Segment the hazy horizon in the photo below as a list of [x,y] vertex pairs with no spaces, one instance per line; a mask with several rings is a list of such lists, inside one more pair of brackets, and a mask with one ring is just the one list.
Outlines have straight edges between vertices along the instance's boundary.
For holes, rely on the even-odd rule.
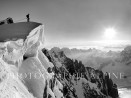
[[[2,0],[0,4],[0,14],[1,12],[0,20],[6,19],[8,17],[12,17],[15,23],[16,22],[21,22],[26,21],[26,14],[30,13],[30,15],[31,21],[42,22],[45,26],[45,30],[46,46],[51,47],[56,45],[60,46],[73,45],[86,45],[93,44],[89,42],[96,42],[95,46],[96,45],[100,42],[104,42],[109,39],[107,38],[111,38],[109,44],[113,43],[113,44],[119,41],[120,44],[126,41],[130,43],[131,32],[130,34],[131,28],[131,1],[129,0],[36,0],[27,0],[29,1],[23,0],[11,0],[13,1],[7,0]],[[117,34],[113,35],[109,35],[104,36],[105,32],[106,31],[104,30],[109,28],[113,28]],[[23,20],[20,19],[25,19]]]
[[98,41],[99,42],[95,41],[93,41],[91,42],[90,40],[89,44],[73,44],[75,45],[71,44],[73,45],[69,44],[65,45],[56,44],[49,46],[51,45],[46,44],[45,47],[46,48],[50,50],[52,48],[57,47],[61,49],[64,48],[75,49],[73,48],[85,50],[92,49],[94,49],[92,48],[100,50],[105,51],[111,51],[109,50],[114,51],[121,51],[127,46],[131,46],[130,42],[131,43],[130,41],[127,41],[126,43],[126,41],[122,43],[120,42],[118,42],[114,44],[105,44],[104,42]]

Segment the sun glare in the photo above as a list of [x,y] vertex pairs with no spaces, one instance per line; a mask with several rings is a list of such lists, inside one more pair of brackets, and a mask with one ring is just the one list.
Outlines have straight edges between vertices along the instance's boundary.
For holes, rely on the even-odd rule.
[[104,36],[106,39],[107,40],[113,40],[115,38],[116,34],[116,30],[113,28],[107,28],[106,30],[105,28]]

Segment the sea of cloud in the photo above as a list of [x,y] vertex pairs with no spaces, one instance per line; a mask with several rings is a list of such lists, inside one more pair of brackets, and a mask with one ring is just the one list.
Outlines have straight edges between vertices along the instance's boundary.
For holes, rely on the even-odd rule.
[[118,90],[120,98],[131,98],[131,89],[123,88],[122,88]]

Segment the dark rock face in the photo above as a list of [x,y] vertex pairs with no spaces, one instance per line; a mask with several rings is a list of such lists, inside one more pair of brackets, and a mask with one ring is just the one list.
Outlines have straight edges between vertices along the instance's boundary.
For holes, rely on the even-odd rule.
[[[103,72],[98,70],[96,70],[90,67],[84,67],[84,66],[81,61],[73,60],[67,57],[66,56],[63,51],[59,51],[59,48],[56,52],[56,50],[47,51],[49,50],[43,49],[43,53],[46,55],[50,62],[51,62],[56,66],[53,68],[54,74],[55,72],[55,76],[63,85],[63,94],[65,98],[116,98],[120,97],[118,95],[117,85],[113,83],[113,82],[109,77],[108,72],[107,74],[103,74]],[[57,67],[58,61],[61,66]]]
[[106,75],[105,76],[105,80],[107,84],[107,89],[108,93],[112,98],[116,98],[116,95],[118,95],[117,86],[117,85],[112,83],[114,82],[110,79],[108,74]]
[[125,62],[126,65],[130,65],[131,63],[130,59],[131,57],[131,46],[126,46],[128,47],[125,47],[123,51],[121,53],[122,60],[120,61]]
[[9,24],[13,23],[13,19],[9,17],[7,19],[0,21],[0,25]]

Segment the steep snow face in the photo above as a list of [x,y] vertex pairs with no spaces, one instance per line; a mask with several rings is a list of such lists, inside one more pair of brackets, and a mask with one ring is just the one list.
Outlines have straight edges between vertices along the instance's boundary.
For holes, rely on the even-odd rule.
[[20,39],[16,41],[10,41],[2,43],[1,42],[0,49],[0,94],[0,98],[48,98],[48,96],[51,96],[53,98],[62,98],[63,96],[62,92],[61,92],[63,87],[62,86],[60,82],[54,77],[54,73],[53,72],[49,72],[47,71],[50,67],[50,70],[53,66],[53,65],[46,57],[42,52],[41,50],[44,46],[44,27],[45,26],[41,25],[34,29],[33,29],[27,37],[25,41],[22,39]]

